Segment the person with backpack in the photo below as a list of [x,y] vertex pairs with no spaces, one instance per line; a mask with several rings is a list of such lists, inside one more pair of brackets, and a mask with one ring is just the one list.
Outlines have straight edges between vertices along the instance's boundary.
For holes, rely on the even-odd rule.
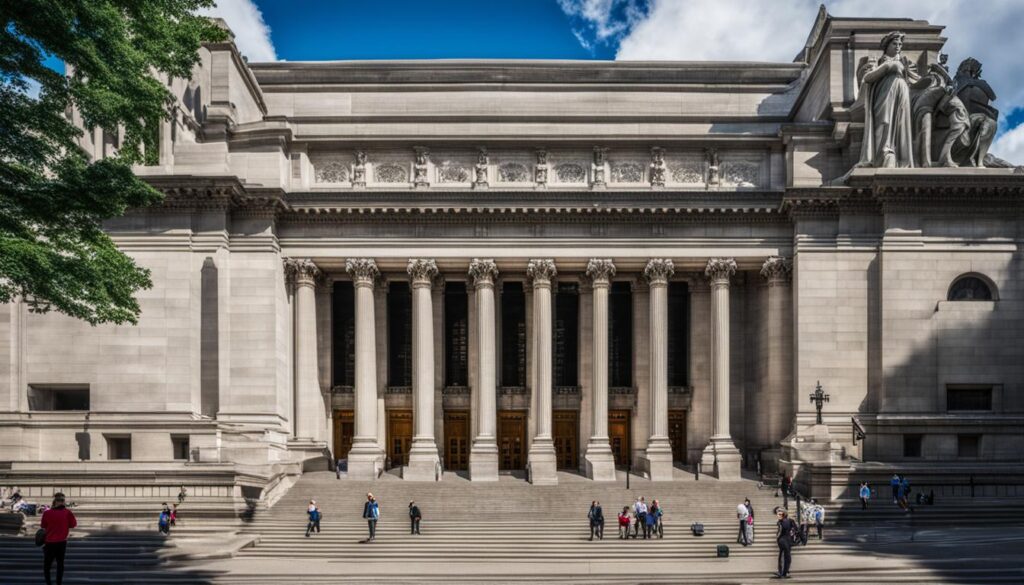
[[378,502],[375,499],[372,493],[367,493],[367,502],[365,503],[362,517],[367,521],[368,527],[369,535],[365,542],[371,542],[375,540],[375,529],[380,516],[380,511]]
[[654,531],[658,536],[659,539],[663,538],[664,533],[663,528],[663,518],[664,512],[662,507],[656,498],[652,503],[652,513],[655,519]]
[[778,570],[774,577],[778,579],[789,578],[792,559],[792,546],[799,538],[799,529],[796,523],[788,517],[787,511],[783,509],[777,509],[776,512],[778,518],[776,539],[779,550],[778,557]]
[[53,498],[52,507],[44,512],[41,519],[40,530],[44,532],[42,543],[44,556],[43,560],[45,583],[51,585],[51,570],[55,561],[57,565],[56,576],[56,585],[62,585],[65,568],[65,558],[69,531],[77,526],[77,521],[73,513],[65,505],[65,495],[58,491]]
[[314,530],[318,534],[321,532],[320,523],[322,516],[321,512],[315,500],[310,500],[307,510],[308,521],[305,536],[307,539]]
[[624,506],[618,517],[619,535],[620,539],[626,539],[629,537],[630,527],[629,506]]
[[869,486],[866,482],[862,482],[859,489],[859,496],[862,506],[862,510],[866,510],[868,506],[868,502],[871,496],[871,490]]
[[163,508],[158,518],[158,531],[165,535],[169,535],[170,531],[170,524],[171,514],[170,509],[167,503],[163,503]]
[[416,535],[420,535],[420,524],[422,516],[420,510],[413,500],[409,502],[409,513],[411,524],[411,534]]

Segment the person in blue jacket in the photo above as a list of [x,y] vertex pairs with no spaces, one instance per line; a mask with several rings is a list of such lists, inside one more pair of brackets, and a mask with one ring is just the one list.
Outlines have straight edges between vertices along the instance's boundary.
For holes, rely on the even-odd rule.
[[314,530],[318,535],[320,532],[320,522],[322,515],[320,510],[315,500],[310,500],[307,510],[308,520],[305,536],[309,537]]
[[364,505],[363,518],[367,520],[368,524],[369,536],[365,542],[370,542],[375,540],[375,532],[377,521],[379,520],[380,514],[379,504],[375,499],[372,493],[367,493],[367,501]]

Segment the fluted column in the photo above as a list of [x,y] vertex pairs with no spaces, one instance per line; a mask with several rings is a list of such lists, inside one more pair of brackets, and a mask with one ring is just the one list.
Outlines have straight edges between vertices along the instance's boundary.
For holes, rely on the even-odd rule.
[[792,300],[791,287],[792,259],[776,256],[767,258],[759,272],[766,282],[767,301],[762,315],[764,336],[760,345],[765,358],[761,360],[765,367],[761,374],[761,386],[762,392],[756,421],[759,446],[763,448],[762,457],[763,470],[775,471],[776,463],[781,454],[779,445],[793,427],[794,407],[792,392],[793,360],[792,349]]
[[548,485],[557,484],[557,461],[552,434],[552,382],[553,378],[552,315],[552,280],[558,273],[553,259],[531,259],[527,266],[527,275],[533,286],[533,331],[536,362],[534,366],[535,370],[534,388],[537,411],[534,415],[536,423],[536,431],[528,455],[531,482],[535,484]]
[[355,423],[353,445],[349,454],[349,477],[355,479],[375,479],[383,464],[384,453],[377,439],[377,396],[375,314],[373,288],[380,274],[373,259],[359,258],[346,260],[346,271],[353,277],[355,294],[355,387],[354,391],[355,407]]
[[705,272],[711,286],[711,317],[712,367],[713,425],[711,441],[702,454],[701,466],[705,472],[714,472],[721,480],[738,480],[740,476],[740,455],[730,436],[730,383],[729,296],[730,280],[737,267],[734,259],[712,258],[708,262]]
[[477,317],[477,372],[476,381],[479,386],[477,406],[478,431],[474,439],[470,454],[470,480],[475,481],[498,481],[498,452],[496,440],[496,328],[495,295],[494,284],[499,272],[493,259],[473,259],[468,270],[475,289]]
[[644,269],[643,275],[649,287],[649,321],[650,389],[651,393],[650,408],[650,423],[651,433],[645,455],[647,472],[653,481],[668,481],[672,479],[673,471],[672,451],[668,436],[668,386],[667,379],[668,367],[667,292],[669,279],[674,275],[674,265],[671,259],[659,259],[650,259]]
[[438,272],[434,259],[409,259],[407,270],[411,278],[412,299],[413,389],[415,431],[409,455],[409,464],[403,472],[403,479],[417,481],[435,481],[439,479],[439,456],[434,434],[435,364],[432,297],[433,281]]
[[326,442],[326,412],[322,392],[320,388],[317,349],[316,304],[315,290],[317,282],[322,276],[321,271],[310,259],[285,259],[285,273],[295,288],[294,361],[295,407],[295,439],[317,442]]
[[614,457],[609,445],[608,424],[609,322],[608,323],[610,278],[615,275],[616,268],[611,259],[590,259],[586,269],[586,276],[590,279],[592,286],[592,352],[593,358],[592,369],[592,430],[585,456],[587,476],[596,481],[615,481],[616,477]]

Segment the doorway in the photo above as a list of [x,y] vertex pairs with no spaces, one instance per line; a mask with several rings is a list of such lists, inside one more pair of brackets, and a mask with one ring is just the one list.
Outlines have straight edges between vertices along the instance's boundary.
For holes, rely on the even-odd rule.
[[609,439],[615,462],[616,467],[622,468],[627,466],[631,460],[631,443],[630,439],[631,435],[631,410],[610,410],[608,415]]
[[499,459],[499,470],[521,470],[525,469],[527,417],[525,411],[498,411],[498,437]]
[[469,448],[469,426],[470,420],[468,411],[445,411],[444,418],[444,469],[452,471],[468,470]]
[[674,462],[687,463],[688,458],[687,449],[686,424],[687,410],[669,410],[668,414],[669,420],[669,438],[671,445]]
[[577,470],[578,466],[578,411],[572,410],[553,410],[553,439],[556,453],[557,469]]
[[354,434],[354,411],[350,410],[333,410],[333,449],[335,459],[347,459],[347,456],[352,446]]
[[388,410],[387,440],[387,456],[390,461],[390,467],[406,466],[408,462],[408,455],[411,445],[413,432],[413,415],[411,410]]

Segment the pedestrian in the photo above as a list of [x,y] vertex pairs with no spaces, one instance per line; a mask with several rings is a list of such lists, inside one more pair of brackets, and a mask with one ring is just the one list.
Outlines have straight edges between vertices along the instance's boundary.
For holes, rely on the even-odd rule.
[[596,535],[599,540],[603,539],[603,527],[604,523],[603,510],[600,504],[600,502],[595,500],[591,504],[588,514],[588,518],[590,527],[590,535],[589,540],[592,541]]
[[641,496],[634,504],[634,531],[633,538],[638,538],[646,523],[646,516],[648,509],[644,497]]
[[380,511],[378,502],[375,499],[372,493],[367,493],[367,501],[364,505],[363,518],[367,520],[369,535],[365,542],[370,542],[375,540],[375,529],[380,516]]
[[169,517],[169,524],[172,526],[176,526],[177,514],[178,504],[174,503],[171,507]]
[[823,539],[822,531],[825,511],[823,506],[817,504],[816,500],[812,500],[813,505],[812,510],[813,518],[817,533],[818,541]]
[[871,492],[870,488],[866,482],[862,482],[859,489],[859,496],[862,506],[862,510],[866,510],[868,506],[868,502],[871,496]]
[[751,501],[745,497],[744,504],[747,509],[748,513],[746,528],[746,539],[749,545],[754,543],[754,512]]
[[800,510],[798,518],[799,530],[799,536],[798,540],[801,545],[806,546],[809,536],[809,527],[813,519],[813,512],[814,508],[811,503],[806,503]]
[[890,480],[890,484],[892,493],[893,504],[898,504],[899,501],[900,489],[902,483],[899,475],[895,473]]
[[51,585],[51,569],[55,560],[57,565],[56,576],[56,585],[62,585],[65,568],[65,557],[70,529],[77,527],[77,521],[71,510],[65,507],[65,497],[63,493],[58,492],[54,494],[52,505],[42,516],[40,526],[45,532],[45,536],[43,548],[44,556],[44,575],[46,584]]
[[307,510],[308,521],[306,530],[305,537],[309,537],[314,530],[318,535],[320,532],[320,522],[322,515],[320,510],[315,500],[310,500]]
[[656,511],[654,508],[652,502],[652,506],[647,513],[645,517],[645,525],[644,523],[645,534],[644,538],[649,539],[653,537],[656,524]]
[[747,540],[747,520],[749,516],[749,511],[745,504],[740,503],[736,509],[737,518],[739,525],[738,537],[737,542],[743,546],[749,546],[749,542]]
[[792,558],[791,550],[797,536],[798,528],[793,520],[789,518],[786,510],[782,509],[777,509],[777,544],[779,549],[778,558],[778,570],[774,578],[789,578]]
[[343,471],[344,461],[341,457],[337,458],[335,466],[336,470],[336,479],[340,480],[342,471]]
[[420,524],[422,516],[420,510],[413,500],[409,502],[409,514],[411,525],[411,534],[416,535],[420,535]]
[[177,498],[179,504],[182,504],[188,495],[188,491],[185,486],[181,486]]
[[655,527],[654,529],[659,538],[663,538],[663,521],[662,521],[664,513],[662,506],[656,498],[652,503],[652,513],[655,519]]
[[166,502],[162,504],[163,508],[158,518],[158,531],[165,535],[169,535],[170,531],[170,508]]
[[629,506],[624,506],[618,517],[619,535],[620,539],[626,539],[629,537],[630,527]]

